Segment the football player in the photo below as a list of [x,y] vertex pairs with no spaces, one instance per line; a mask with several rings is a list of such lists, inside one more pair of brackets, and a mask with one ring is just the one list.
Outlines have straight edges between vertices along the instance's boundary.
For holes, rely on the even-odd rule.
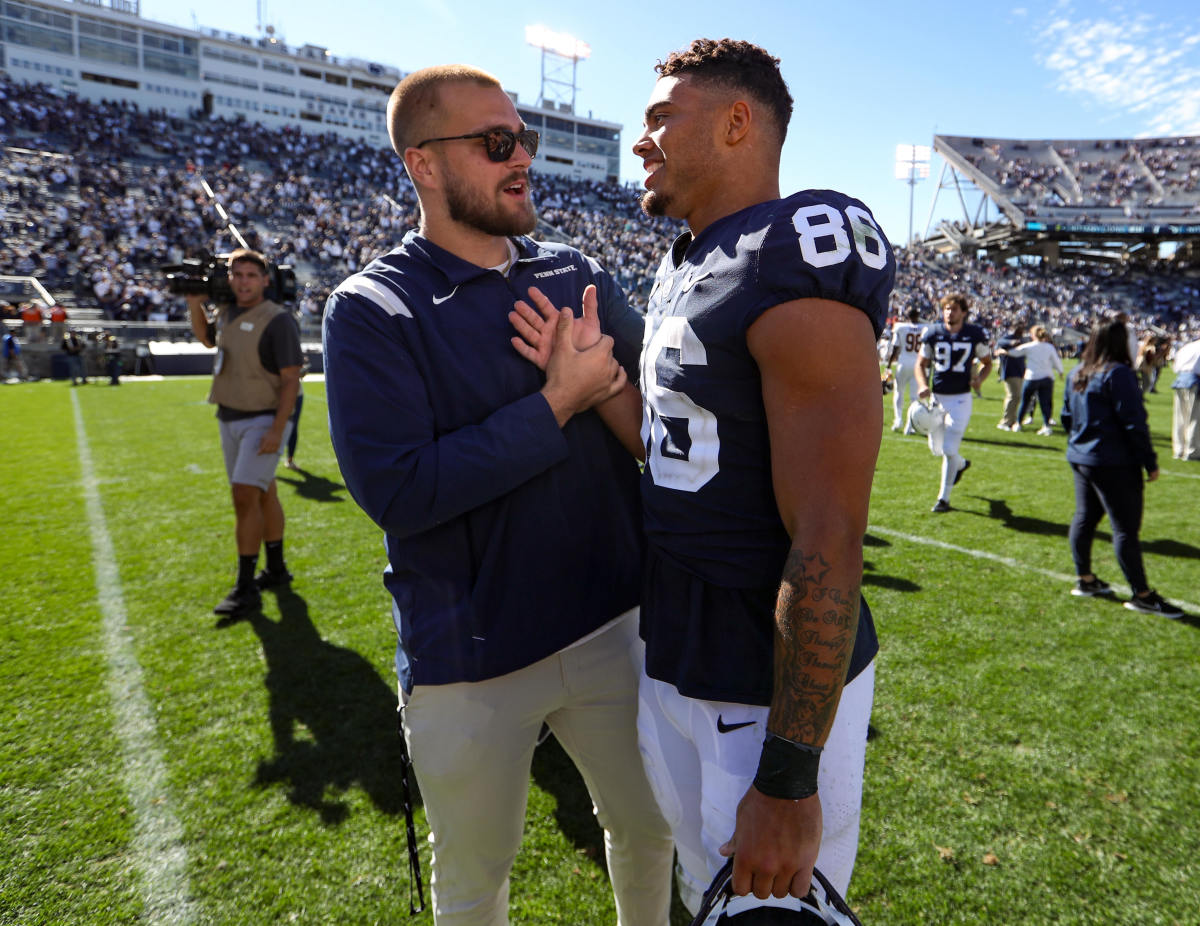
[[[681,897],[695,914],[706,889],[731,854],[735,894],[798,901],[810,890],[814,861],[843,893],[856,855],[866,734],[873,693],[876,632],[860,592],[863,538],[882,424],[877,345],[896,271],[892,249],[865,205],[838,192],[809,190],[781,199],[777,171],[793,103],[775,57],[746,41],[700,39],[661,62],[635,151],[646,168],[644,211],[686,220],[688,228],[664,256],[649,298],[639,374],[644,404],[640,435],[646,458],[642,490],[649,547],[640,621],[647,653],[638,712],[639,740],[652,785],[675,836]],[[520,306],[526,340],[544,342],[549,323]]]
[[966,322],[970,306],[965,295],[952,292],[939,301],[943,321],[929,327],[921,339],[921,354],[916,369],[919,399],[933,397],[946,413],[944,430],[940,434],[940,450],[931,442],[931,448],[942,457],[940,492],[931,511],[942,514],[951,510],[949,502],[952,487],[959,482],[971,462],[959,454],[961,442],[972,413],[972,390],[977,392],[991,370],[992,358],[987,336],[981,327]]
[[892,327],[890,342],[890,352],[886,361],[894,366],[893,417],[892,430],[912,434],[914,430],[904,421],[909,404],[915,397],[916,390],[915,369],[919,355],[921,339],[927,326],[918,323],[919,314],[917,308],[909,308],[906,313],[906,321],[896,321]]

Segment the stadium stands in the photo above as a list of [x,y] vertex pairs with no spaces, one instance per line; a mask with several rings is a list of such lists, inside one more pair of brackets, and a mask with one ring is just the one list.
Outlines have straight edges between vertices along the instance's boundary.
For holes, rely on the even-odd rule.
[[967,293],[974,304],[973,320],[998,333],[1020,323],[1028,327],[1035,323],[1047,324],[1061,341],[1079,340],[1073,332],[1087,332],[1096,317],[1117,312],[1127,312],[1137,328],[1176,336],[1183,342],[1200,333],[1200,277],[1181,271],[1152,270],[1134,266],[1106,266],[1030,264],[1001,264],[940,255],[930,248],[918,246],[899,252],[897,285],[891,299],[894,316],[915,305],[925,319],[934,317],[937,297],[953,289]]
[[1017,225],[1033,217],[1084,223],[1108,223],[1151,222],[1161,224],[1200,222],[1200,136],[1152,139],[1110,140],[1016,140],[938,135],[934,147],[952,162],[966,168],[979,185],[987,190]]
[[[270,130],[254,122],[179,118],[122,104],[89,102],[40,85],[17,84],[0,74],[0,132],[5,146],[0,171],[0,275],[37,277],[68,310],[73,325],[117,328],[125,339],[190,338],[182,298],[168,295],[160,266],[206,250],[219,254],[235,246],[216,205],[221,204],[245,238],[276,262],[293,264],[300,282],[297,306],[306,340],[315,341],[326,296],[339,281],[391,247],[418,221],[416,198],[395,153],[332,135]],[[1127,223],[1143,216],[1200,223],[1200,138],[1099,142],[1030,142],[939,136],[940,149],[1020,221],[1055,216],[1097,222],[1118,214]],[[929,318],[937,296],[950,287],[965,289],[976,301],[978,320],[1005,328],[1017,319],[1047,322],[1059,329],[1086,329],[1096,313],[1120,309],[1161,330],[1194,329],[1200,316],[1200,285],[1195,277],[1162,268],[996,265],[914,247],[902,252],[894,305],[897,311],[914,304]],[[636,188],[538,176],[539,235],[569,241],[602,261],[639,306],[644,306],[658,260],[680,227],[673,221],[647,218],[638,207]]]

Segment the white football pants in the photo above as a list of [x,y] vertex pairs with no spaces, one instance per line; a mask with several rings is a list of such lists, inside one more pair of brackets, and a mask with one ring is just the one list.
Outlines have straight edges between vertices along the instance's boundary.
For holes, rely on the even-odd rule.
[[906,412],[911,402],[917,399],[917,385],[915,375],[915,358],[911,364],[902,364],[897,362],[894,368],[893,413],[892,429],[896,430],[906,427]]
[[[754,780],[766,729],[767,707],[693,699],[681,695],[673,685],[647,677],[643,671],[639,695],[638,726],[639,744],[653,791],[673,833],[677,855],[676,875],[682,902],[695,915],[705,891],[726,860],[717,850],[733,835],[737,805]],[[874,660],[843,690],[833,727],[822,753],[818,782],[823,818],[822,841],[816,864],[838,891],[845,897],[857,851],[867,731],[873,699],[875,667]]]
[[934,432],[930,434],[930,448],[933,453],[942,455],[940,492],[938,498],[948,502],[956,475],[965,466],[965,461],[958,452],[972,414],[973,402],[971,392],[960,394],[935,394],[934,397],[946,412],[944,427],[939,431],[940,447],[936,447]]

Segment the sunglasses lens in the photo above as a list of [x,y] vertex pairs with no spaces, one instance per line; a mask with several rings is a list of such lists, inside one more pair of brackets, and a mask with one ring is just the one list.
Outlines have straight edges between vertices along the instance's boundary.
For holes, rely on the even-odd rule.
[[538,149],[539,139],[539,135],[537,131],[528,129],[519,133],[517,138],[522,146],[531,158],[535,157]]
[[519,133],[498,129],[487,133],[484,137],[486,152],[489,159],[495,162],[505,162],[511,157],[518,141],[531,158],[535,156],[538,148],[539,135],[535,130],[525,130]]
[[487,133],[484,137],[486,152],[489,159],[495,162],[503,162],[508,160],[511,156],[516,144],[516,138],[513,133],[503,130],[495,130]]

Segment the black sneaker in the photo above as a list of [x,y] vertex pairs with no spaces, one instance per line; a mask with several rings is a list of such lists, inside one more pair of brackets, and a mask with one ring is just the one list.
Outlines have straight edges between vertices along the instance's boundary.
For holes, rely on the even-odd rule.
[[259,572],[255,579],[255,585],[259,590],[263,590],[285,586],[291,583],[293,575],[285,568],[278,571],[275,570],[265,569]]
[[934,506],[930,509],[932,513],[943,513],[950,512],[952,509],[948,502],[942,499],[938,499]]
[[956,472],[953,485],[957,485],[966,471],[971,467],[971,460],[964,460],[964,465]]
[[1079,597],[1110,596],[1114,594],[1110,585],[1097,577],[1090,580],[1078,580],[1076,586],[1071,589],[1071,595]]
[[1156,614],[1169,619],[1177,619],[1183,616],[1184,611],[1164,600],[1156,591],[1152,590],[1145,596],[1140,597],[1136,595],[1125,602],[1124,607],[1131,610],[1147,614]]
[[253,586],[243,587],[235,586],[228,594],[213,610],[214,614],[228,617],[237,616],[258,611],[261,607],[261,595],[257,587]]

